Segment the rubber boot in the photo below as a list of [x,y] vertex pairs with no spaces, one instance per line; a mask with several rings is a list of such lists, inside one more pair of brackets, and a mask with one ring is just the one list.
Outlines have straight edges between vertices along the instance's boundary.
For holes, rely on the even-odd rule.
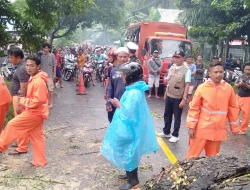
[[123,174],[125,175],[119,175],[118,178],[119,181],[126,181],[124,182],[128,181],[128,177],[127,174]]
[[138,178],[138,168],[136,168],[136,169],[130,172],[126,171],[126,172],[128,179],[128,183],[127,183],[120,187],[120,190],[125,190],[136,189],[140,187],[140,186]]

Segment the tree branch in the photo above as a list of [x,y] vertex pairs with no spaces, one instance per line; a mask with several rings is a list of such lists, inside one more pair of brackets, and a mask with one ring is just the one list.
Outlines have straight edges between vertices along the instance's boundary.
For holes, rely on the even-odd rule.
[[58,35],[54,35],[54,39],[59,38],[61,38],[69,34],[76,26],[75,26],[72,24],[64,34]]
[[6,178],[19,180],[23,179],[24,180],[36,180],[44,182],[54,183],[59,184],[67,184],[65,182],[55,181],[50,179],[48,180],[37,178],[23,177],[17,177],[5,176],[1,176],[2,178]]

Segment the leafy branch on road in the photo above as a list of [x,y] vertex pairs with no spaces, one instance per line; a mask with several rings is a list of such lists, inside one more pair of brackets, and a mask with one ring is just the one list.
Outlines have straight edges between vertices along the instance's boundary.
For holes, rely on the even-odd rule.
[[38,178],[22,177],[18,177],[4,176],[0,176],[2,178],[10,179],[23,180],[33,180],[45,182],[51,183],[62,184],[67,184],[64,182],[62,182],[49,179],[49,180],[42,179]]
[[86,131],[94,131],[104,129],[108,128],[106,127],[101,127],[103,128],[98,128],[83,130]]
[[69,127],[71,126],[63,126],[65,127],[60,127],[53,129],[48,130],[47,129],[46,134],[57,130],[61,130]]
[[84,155],[97,154],[101,152],[99,151],[94,151],[90,152],[82,153],[78,154],[74,154],[73,153],[71,154],[67,154],[70,155],[76,155],[80,156]]

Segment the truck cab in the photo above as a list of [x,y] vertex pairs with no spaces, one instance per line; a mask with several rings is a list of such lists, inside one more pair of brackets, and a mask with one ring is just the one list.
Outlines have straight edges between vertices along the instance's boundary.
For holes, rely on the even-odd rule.
[[144,22],[135,25],[129,26],[128,30],[126,34],[128,40],[137,43],[139,47],[137,55],[141,62],[143,69],[144,80],[148,83],[148,60],[151,58],[154,51],[158,49],[159,56],[162,60],[162,65],[163,63],[162,70],[160,76],[160,84],[164,86],[168,85],[166,80],[164,79],[167,74],[168,66],[172,61],[173,54],[177,51],[184,51],[186,55],[192,55],[192,45],[191,41],[187,39],[187,31],[186,27],[182,25],[162,22]]

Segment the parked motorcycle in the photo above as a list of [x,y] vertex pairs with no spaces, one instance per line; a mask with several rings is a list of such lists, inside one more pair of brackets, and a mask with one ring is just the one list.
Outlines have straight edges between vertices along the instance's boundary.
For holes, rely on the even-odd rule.
[[203,82],[207,81],[209,77],[208,74],[208,69],[205,69],[204,71],[203,78]]
[[229,83],[233,83],[234,82],[243,74],[241,70],[239,69],[241,68],[236,68],[233,70],[228,70],[230,69],[225,70],[225,73],[224,80]]
[[10,62],[8,58],[4,59],[6,60],[1,64],[1,75],[2,75],[4,79],[10,80],[12,79],[14,74],[14,69],[15,71],[14,67]]
[[89,62],[85,64],[83,68],[83,72],[84,84],[86,88],[89,86],[89,83],[91,79],[91,76],[93,72],[93,66],[91,62]]
[[75,71],[76,65],[76,60],[74,59],[67,59],[65,62],[64,68],[63,71],[63,79],[66,81],[70,81],[73,77]]

